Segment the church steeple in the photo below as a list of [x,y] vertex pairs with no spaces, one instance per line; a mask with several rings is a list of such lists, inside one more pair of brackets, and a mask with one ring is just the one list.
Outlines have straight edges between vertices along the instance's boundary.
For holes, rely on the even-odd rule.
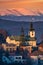
[[29,36],[30,36],[29,44],[34,47],[35,45],[36,47],[36,39],[35,34],[35,30],[33,26],[33,23],[31,21],[30,26]]
[[30,32],[29,30],[30,34],[29,32],[30,37],[35,37],[35,31],[33,27],[33,23],[31,21],[30,26]]
[[34,30],[32,21],[30,24],[30,31]]
[[25,37],[24,33],[24,29],[22,25],[21,30],[20,40],[23,42],[24,42],[24,35]]
[[24,36],[24,29],[22,25],[21,30],[21,36]]

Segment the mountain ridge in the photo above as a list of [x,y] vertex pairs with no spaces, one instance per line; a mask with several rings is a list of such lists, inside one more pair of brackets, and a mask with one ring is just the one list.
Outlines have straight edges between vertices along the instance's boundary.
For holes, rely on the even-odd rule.
[[6,15],[4,16],[0,16],[0,19],[6,20],[17,21],[27,21],[28,23],[28,21],[32,22],[39,21],[43,21],[43,15],[37,16],[39,15],[32,15],[22,16],[24,15],[20,16],[10,15]]

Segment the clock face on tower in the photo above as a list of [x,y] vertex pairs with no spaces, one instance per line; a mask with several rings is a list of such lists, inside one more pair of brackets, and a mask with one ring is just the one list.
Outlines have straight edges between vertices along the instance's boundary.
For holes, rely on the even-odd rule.
[[35,37],[35,31],[30,31],[30,37]]

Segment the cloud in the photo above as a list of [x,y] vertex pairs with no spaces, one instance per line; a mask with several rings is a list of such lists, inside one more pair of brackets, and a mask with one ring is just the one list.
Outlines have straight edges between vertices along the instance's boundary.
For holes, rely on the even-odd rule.
[[27,1],[32,2],[43,2],[43,0],[0,0],[1,1],[14,1],[19,2],[23,1],[23,2]]
[[26,2],[23,1],[21,2],[0,2],[0,9],[13,8],[17,8],[21,7],[19,8],[23,7],[26,8],[24,7],[29,8],[42,8],[43,6],[43,2],[34,2],[24,1]]
[[42,15],[43,13],[42,11],[43,11],[43,10],[33,10],[28,9],[24,8],[16,8],[12,9],[8,9],[1,11],[0,10],[0,15],[4,16],[2,15],[8,15],[12,14],[13,15],[18,16],[31,15]]
[[[33,14],[32,11],[34,12],[33,10],[42,10],[43,13],[43,0],[0,0],[0,11],[3,11],[4,13],[3,14],[6,12],[4,10],[8,9],[9,10],[14,9],[17,11],[13,11],[12,12],[12,13],[16,12],[17,15],[19,13],[21,15],[27,14],[25,15],[29,14],[29,11],[32,15]],[[35,12],[35,14],[37,14],[36,11]],[[10,14],[11,12],[11,11],[9,12]],[[18,10],[16,10],[16,9],[17,9]],[[28,10],[27,11],[27,9],[28,9]],[[1,12],[1,13],[2,13],[3,12]],[[18,12],[18,13],[17,14],[17,12]],[[6,14],[7,14],[8,13],[6,13]]]

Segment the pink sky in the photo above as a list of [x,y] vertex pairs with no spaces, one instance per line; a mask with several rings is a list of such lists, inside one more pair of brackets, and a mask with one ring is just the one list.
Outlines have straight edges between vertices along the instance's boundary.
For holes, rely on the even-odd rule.
[[[0,15],[12,14],[18,15],[22,15],[20,14],[25,15],[37,15],[38,13],[39,12],[43,14],[43,0],[0,0]],[[16,10],[16,11],[15,12],[15,10]],[[15,14],[15,13],[16,13],[17,14]]]

